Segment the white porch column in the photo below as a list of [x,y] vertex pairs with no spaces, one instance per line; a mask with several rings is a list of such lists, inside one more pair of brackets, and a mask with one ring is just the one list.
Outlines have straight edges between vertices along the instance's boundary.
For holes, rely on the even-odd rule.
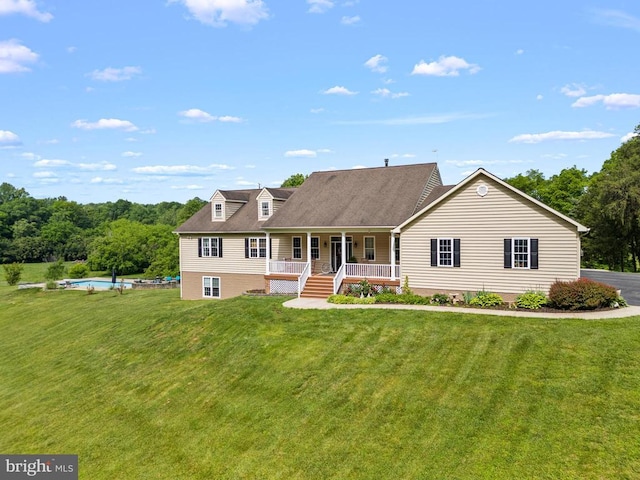
[[270,259],[271,255],[270,240],[270,233],[266,231],[266,263],[266,267],[265,271],[266,275],[270,275]]
[[395,256],[395,245],[396,239],[394,234],[392,231],[391,236],[391,243],[390,241],[391,247],[390,257],[391,259],[391,280],[395,280],[395,269],[396,265]]
[[307,257],[306,255],[308,266],[309,264],[310,274],[314,273],[311,270],[311,232],[307,232]]
[[341,265],[345,266],[346,262],[346,232],[341,232]]

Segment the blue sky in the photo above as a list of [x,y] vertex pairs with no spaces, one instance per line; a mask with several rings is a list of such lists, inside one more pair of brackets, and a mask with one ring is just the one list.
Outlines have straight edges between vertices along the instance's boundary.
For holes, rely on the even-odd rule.
[[215,190],[278,185],[293,173],[380,166],[387,157],[392,165],[437,161],[445,183],[456,183],[480,166],[503,178],[535,168],[549,176],[574,165],[595,172],[640,121],[640,85],[638,80],[637,45],[640,38],[640,4],[630,0],[512,2],[504,0],[465,1],[295,0],[0,0],[0,182],[8,182],[38,198],[63,196],[81,203],[114,201],[120,198],[142,203],[208,198]]

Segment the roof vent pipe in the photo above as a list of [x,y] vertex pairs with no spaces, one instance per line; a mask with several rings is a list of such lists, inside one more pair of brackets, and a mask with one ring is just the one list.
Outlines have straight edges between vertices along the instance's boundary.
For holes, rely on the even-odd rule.
[[389,159],[384,159],[385,168],[386,167],[388,167],[389,161]]

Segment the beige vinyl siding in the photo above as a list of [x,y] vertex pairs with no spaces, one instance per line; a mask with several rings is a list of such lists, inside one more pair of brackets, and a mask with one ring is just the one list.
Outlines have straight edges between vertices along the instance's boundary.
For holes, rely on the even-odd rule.
[[[218,272],[252,274],[264,274],[266,270],[265,258],[245,258],[245,237],[264,237],[264,234],[212,234],[202,236],[223,237],[223,257],[198,257],[198,236],[180,236],[180,245],[181,272]],[[274,239],[274,245],[278,242]]]
[[218,277],[220,280],[220,299],[224,299],[241,295],[248,290],[261,289],[265,289],[265,280],[263,275],[230,273],[217,271],[199,271],[191,272],[187,271],[182,273],[181,278],[181,298],[187,300],[196,300],[200,299],[213,300],[217,298],[203,297],[203,277]]
[[[446,291],[475,291],[483,289],[501,293],[520,293],[531,288],[546,291],[555,280],[573,280],[579,277],[580,239],[576,227],[484,176],[479,176],[476,180],[431,209],[403,229],[401,236],[401,270],[403,278],[408,275],[410,287]],[[539,269],[504,269],[503,238],[539,238]],[[431,238],[459,238],[461,242],[461,268],[430,267],[430,242]],[[481,184],[488,185],[489,191],[485,197],[480,197],[475,190]]]
[[[257,202],[258,214],[259,220],[265,220],[269,218],[274,212],[273,202],[273,198],[271,194],[264,188],[257,196]],[[262,202],[269,202],[269,216],[262,216]]]
[[[217,191],[211,198],[210,203],[211,201],[211,220],[215,222],[221,222],[225,220],[229,217],[228,210],[226,205],[226,201],[222,194]],[[223,218],[221,219],[215,217],[215,203],[219,203],[223,205]]]
[[232,202],[231,201],[227,201],[225,205],[225,218],[228,219],[240,209],[244,204],[244,202],[240,202],[236,201]]
[[275,199],[272,202],[273,210],[272,214],[276,212],[285,202],[285,200],[281,200]]
[[[390,233],[358,233],[352,235],[354,245],[353,251],[358,263],[391,264],[390,255]],[[375,261],[369,261],[365,260],[365,237],[375,237]],[[357,242],[357,248],[355,245]]]
[[425,199],[432,191],[436,186],[441,186],[442,184],[441,176],[439,170],[436,166],[433,170],[429,179],[426,184],[418,201],[415,208],[414,213],[420,210],[422,203]]

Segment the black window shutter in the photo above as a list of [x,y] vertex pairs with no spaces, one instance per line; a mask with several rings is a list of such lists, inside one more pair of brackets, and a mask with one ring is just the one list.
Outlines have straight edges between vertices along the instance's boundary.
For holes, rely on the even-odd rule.
[[222,245],[223,240],[222,237],[219,237],[218,240],[218,256],[221,257],[223,256]]
[[431,262],[431,266],[436,266],[438,265],[437,258],[437,239],[431,239],[430,244]]
[[245,238],[245,258],[249,258],[249,238]]
[[269,259],[272,259],[272,253],[273,252],[272,245],[272,239],[270,236],[269,241]]
[[530,240],[530,268],[533,269],[538,269],[538,240],[537,238],[533,238],[531,239]]
[[198,257],[202,257],[202,238],[198,238]]
[[510,239],[504,239],[504,268],[512,268],[511,258],[512,256],[511,248],[512,246],[512,240]]
[[460,239],[453,239],[453,266],[456,267],[460,267]]

